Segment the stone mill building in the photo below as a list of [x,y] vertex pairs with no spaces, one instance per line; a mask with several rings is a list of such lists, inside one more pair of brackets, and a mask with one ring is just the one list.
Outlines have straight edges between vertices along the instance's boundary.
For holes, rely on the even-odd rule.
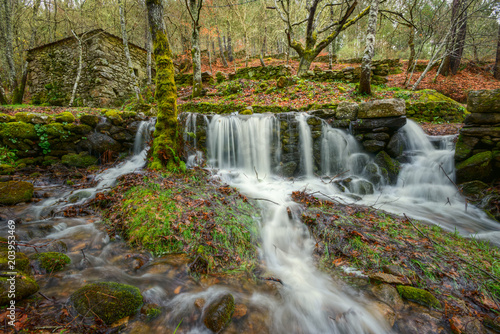
[[[132,79],[128,71],[122,38],[109,33],[101,29],[96,29],[80,35],[83,42],[82,72],[73,106],[102,107],[121,105],[125,100],[134,95]],[[77,74],[79,55],[78,41],[72,36],[28,50],[28,88],[33,104],[47,103],[51,105],[68,106]],[[147,51],[135,44],[129,43],[134,72],[142,84],[147,77],[146,71]]]

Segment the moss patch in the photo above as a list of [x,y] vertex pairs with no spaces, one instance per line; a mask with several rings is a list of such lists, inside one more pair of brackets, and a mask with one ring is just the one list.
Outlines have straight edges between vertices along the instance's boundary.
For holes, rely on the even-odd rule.
[[56,115],[55,116],[55,121],[61,123],[73,123],[75,120],[75,118],[71,112],[63,112]]
[[[12,270],[10,267],[8,255],[8,250],[9,249],[5,248],[5,251],[0,252],[0,271],[10,271],[8,272],[16,271],[20,271],[29,273],[30,271],[30,266],[29,268],[30,263],[28,258],[25,254],[20,252],[16,252],[15,257],[15,270]],[[7,240],[6,238],[5,241]]]
[[54,272],[63,270],[67,264],[71,263],[71,259],[66,255],[61,253],[55,252],[46,252],[44,253],[39,253],[33,254],[30,258],[38,261],[41,268],[49,272]]
[[85,168],[96,164],[98,159],[96,157],[89,155],[85,152],[78,153],[80,154],[71,153],[67,155],[64,155],[61,159],[62,163],[68,166],[83,168]]
[[[15,287],[16,291],[15,296],[15,300],[18,301],[23,299],[35,293],[40,289],[37,283],[33,278],[22,272],[18,272],[15,278]],[[0,279],[0,305],[4,305],[8,304],[10,300],[9,295],[10,282],[8,280],[9,277],[2,276]]]
[[437,298],[429,292],[425,290],[408,286],[397,285],[397,289],[400,295],[404,298],[418,303],[426,306],[435,308],[439,309],[442,307],[441,304]]
[[8,139],[15,139],[19,138],[24,139],[37,139],[38,137],[34,125],[28,123],[22,122],[12,122],[8,123],[0,123],[0,137]]
[[33,196],[34,189],[33,184],[28,182],[22,181],[10,181],[6,182],[0,182],[0,204],[13,205],[22,202],[26,202],[30,200]]
[[71,295],[70,300],[73,304],[76,310],[82,315],[91,317],[95,316],[99,318],[108,325],[113,323],[127,316],[132,316],[139,310],[142,305],[143,298],[138,288],[129,285],[112,282],[102,282],[89,284],[79,289]]

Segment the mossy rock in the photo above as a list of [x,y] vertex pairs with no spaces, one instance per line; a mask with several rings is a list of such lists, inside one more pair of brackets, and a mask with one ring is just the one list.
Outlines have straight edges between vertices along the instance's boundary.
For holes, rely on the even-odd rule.
[[486,151],[474,155],[466,160],[461,162],[456,165],[456,173],[457,183],[462,183],[470,181],[477,180],[487,182],[490,180],[492,172],[492,161],[493,155],[491,151]]
[[[15,278],[15,300],[18,301],[30,296],[36,293],[39,289],[37,282],[30,276],[22,272],[18,272]],[[5,305],[9,303],[11,299],[9,296],[9,289],[11,285],[9,280],[10,276],[0,276],[0,305]]]
[[7,251],[8,251],[8,239],[4,237],[0,237],[0,252]]
[[[8,256],[8,248],[3,248],[0,254],[0,271],[13,272],[18,272],[20,271],[28,273],[30,272],[30,263],[28,257],[24,253],[18,252],[15,253],[15,269],[10,268]],[[2,244],[4,245],[7,247],[7,244]]]
[[226,79],[225,75],[221,72],[219,70],[216,74],[216,79],[217,83],[221,83],[225,81]]
[[33,184],[28,182],[22,181],[9,181],[7,182],[0,182],[0,203],[7,205],[13,205],[22,202],[26,202],[30,200],[33,196],[34,189]]
[[253,114],[253,110],[251,108],[247,108],[243,110],[238,114],[243,115],[251,115]]
[[70,296],[70,300],[73,304],[76,310],[83,316],[96,316],[109,325],[125,317],[134,315],[141,308],[143,301],[142,296],[138,288],[124,284],[112,282],[102,282],[85,285]]
[[22,122],[11,122],[7,123],[0,123],[0,138],[16,139],[20,138],[21,139],[37,139],[38,137],[33,124]]
[[429,292],[421,289],[408,286],[398,285],[397,289],[399,293],[403,298],[416,302],[425,306],[432,307],[438,309],[442,308],[441,304],[437,298]]
[[406,112],[408,116],[417,121],[424,122],[431,122],[439,119],[451,122],[463,122],[466,110],[456,101],[434,90],[426,89],[417,92],[411,95],[418,97],[416,100],[406,100]]
[[42,128],[45,133],[50,137],[60,137],[60,136],[65,134],[66,132],[64,128],[64,125],[60,123],[52,123],[46,125]]
[[43,157],[27,157],[29,158],[18,159],[16,162],[16,164],[20,164],[24,163],[26,165],[36,165],[42,162],[43,161]]
[[12,116],[7,114],[1,113],[0,114],[0,123],[4,123],[13,122],[15,121],[15,117]]
[[400,163],[396,160],[391,158],[385,151],[380,151],[376,156],[374,160],[374,161],[379,167],[387,170],[388,174],[389,180],[392,184],[396,183],[400,168]]
[[74,167],[85,168],[96,164],[98,160],[96,157],[90,155],[89,156],[87,152],[81,152],[78,154],[72,153],[65,155],[61,158],[62,163],[65,165]]
[[500,89],[493,90],[489,90],[469,91],[467,99],[467,108],[469,112],[474,113],[496,113],[500,112]]
[[71,264],[71,259],[66,255],[62,253],[54,252],[47,252],[43,253],[37,253],[30,256],[31,259],[36,261],[36,262],[40,268],[48,272],[55,272],[63,270],[70,262]]
[[68,124],[65,124],[64,127],[65,130],[70,132],[71,134],[84,135],[89,133],[92,131],[92,127],[88,126],[90,125],[82,124],[77,124],[72,123]]
[[55,115],[55,121],[59,123],[73,123],[75,120],[75,118],[71,112],[65,112]]
[[105,113],[105,116],[110,120],[113,125],[121,125],[123,122],[123,120],[120,113],[114,110],[110,110]]
[[14,115],[16,121],[35,124],[47,124],[53,121],[53,117],[49,115],[39,113],[19,112]]
[[235,307],[234,298],[231,294],[227,293],[208,306],[205,312],[204,316],[203,321],[206,327],[216,333],[221,332],[229,323],[234,312]]
[[462,190],[462,194],[465,196],[476,196],[480,194],[489,188],[487,184],[483,182],[478,180],[468,182],[460,184],[460,189]]
[[[121,117],[124,119],[127,119],[134,118],[137,116],[137,112],[135,111],[125,111],[121,113]],[[140,110],[143,111],[147,111],[152,107],[148,104],[141,104]]]
[[95,127],[99,122],[99,117],[95,115],[85,114],[80,117],[80,122],[83,124],[90,126],[91,128],[95,128]]
[[15,171],[15,167],[9,164],[0,164],[0,175],[9,175],[14,173]]

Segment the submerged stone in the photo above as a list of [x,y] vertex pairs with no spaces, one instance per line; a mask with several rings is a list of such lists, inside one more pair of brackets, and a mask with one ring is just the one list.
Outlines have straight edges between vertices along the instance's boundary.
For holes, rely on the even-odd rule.
[[76,310],[83,316],[96,316],[109,325],[125,317],[134,315],[139,311],[143,303],[143,298],[138,288],[124,284],[112,282],[100,282],[86,285],[76,291],[71,295],[70,300],[73,304]]
[[35,260],[37,266],[44,270],[48,272],[55,272],[63,270],[70,262],[71,264],[71,259],[66,255],[62,253],[54,252],[47,252],[43,253],[37,253],[30,256],[31,259]]
[[208,305],[203,318],[203,321],[206,327],[216,333],[221,332],[229,323],[234,312],[235,308],[234,298],[231,294],[227,293],[209,305]]

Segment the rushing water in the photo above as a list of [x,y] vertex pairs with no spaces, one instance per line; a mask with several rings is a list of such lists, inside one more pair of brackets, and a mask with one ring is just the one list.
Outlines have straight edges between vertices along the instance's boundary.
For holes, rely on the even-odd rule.
[[[190,165],[198,164],[203,154],[196,151],[200,143],[195,134],[199,126],[206,126],[207,160],[218,178],[237,188],[248,197],[257,198],[262,211],[260,258],[268,274],[283,281],[276,293],[270,294],[254,286],[242,286],[241,282],[224,284],[196,283],[188,275],[185,268],[188,259],[182,256],[154,259],[147,254],[134,253],[123,242],[110,240],[106,232],[100,228],[96,217],[74,218],[49,218],[69,205],[79,204],[114,185],[119,176],[139,170],[144,166],[151,123],[142,123],[137,132],[133,156],[127,161],[96,176],[97,185],[93,188],[64,192],[30,207],[24,215],[33,220],[20,227],[20,234],[34,244],[42,244],[52,240],[63,241],[72,260],[70,268],[56,276],[42,278],[41,285],[45,294],[64,298],[86,282],[108,280],[131,284],[139,287],[146,301],[166,307],[170,311],[149,324],[140,323],[139,331],[160,333],[171,330],[183,319],[182,331],[190,333],[209,333],[196,315],[195,300],[202,297],[208,303],[227,291],[233,294],[237,303],[244,303],[252,314],[269,313],[269,319],[264,315],[253,319],[255,332],[268,330],[273,333],[386,333],[391,331],[367,299],[333,281],[331,277],[317,270],[312,255],[315,243],[307,229],[295,215],[297,205],[289,198],[292,191],[305,190],[346,202],[375,206],[385,210],[425,220],[468,235],[474,234],[493,240],[500,227],[474,206],[465,207],[465,202],[449,179],[454,179],[453,136],[429,138],[411,121],[399,131],[405,141],[405,159],[396,184],[387,184],[370,154],[365,153],[354,137],[344,130],[334,129],[324,122],[313,129],[308,122],[309,115],[290,113],[279,118],[274,115],[196,117],[193,113],[186,115],[185,136]],[[234,321],[230,332],[246,332],[247,328]],[[285,177],[287,167],[296,171],[293,179]],[[148,262],[138,270],[136,262]]]

